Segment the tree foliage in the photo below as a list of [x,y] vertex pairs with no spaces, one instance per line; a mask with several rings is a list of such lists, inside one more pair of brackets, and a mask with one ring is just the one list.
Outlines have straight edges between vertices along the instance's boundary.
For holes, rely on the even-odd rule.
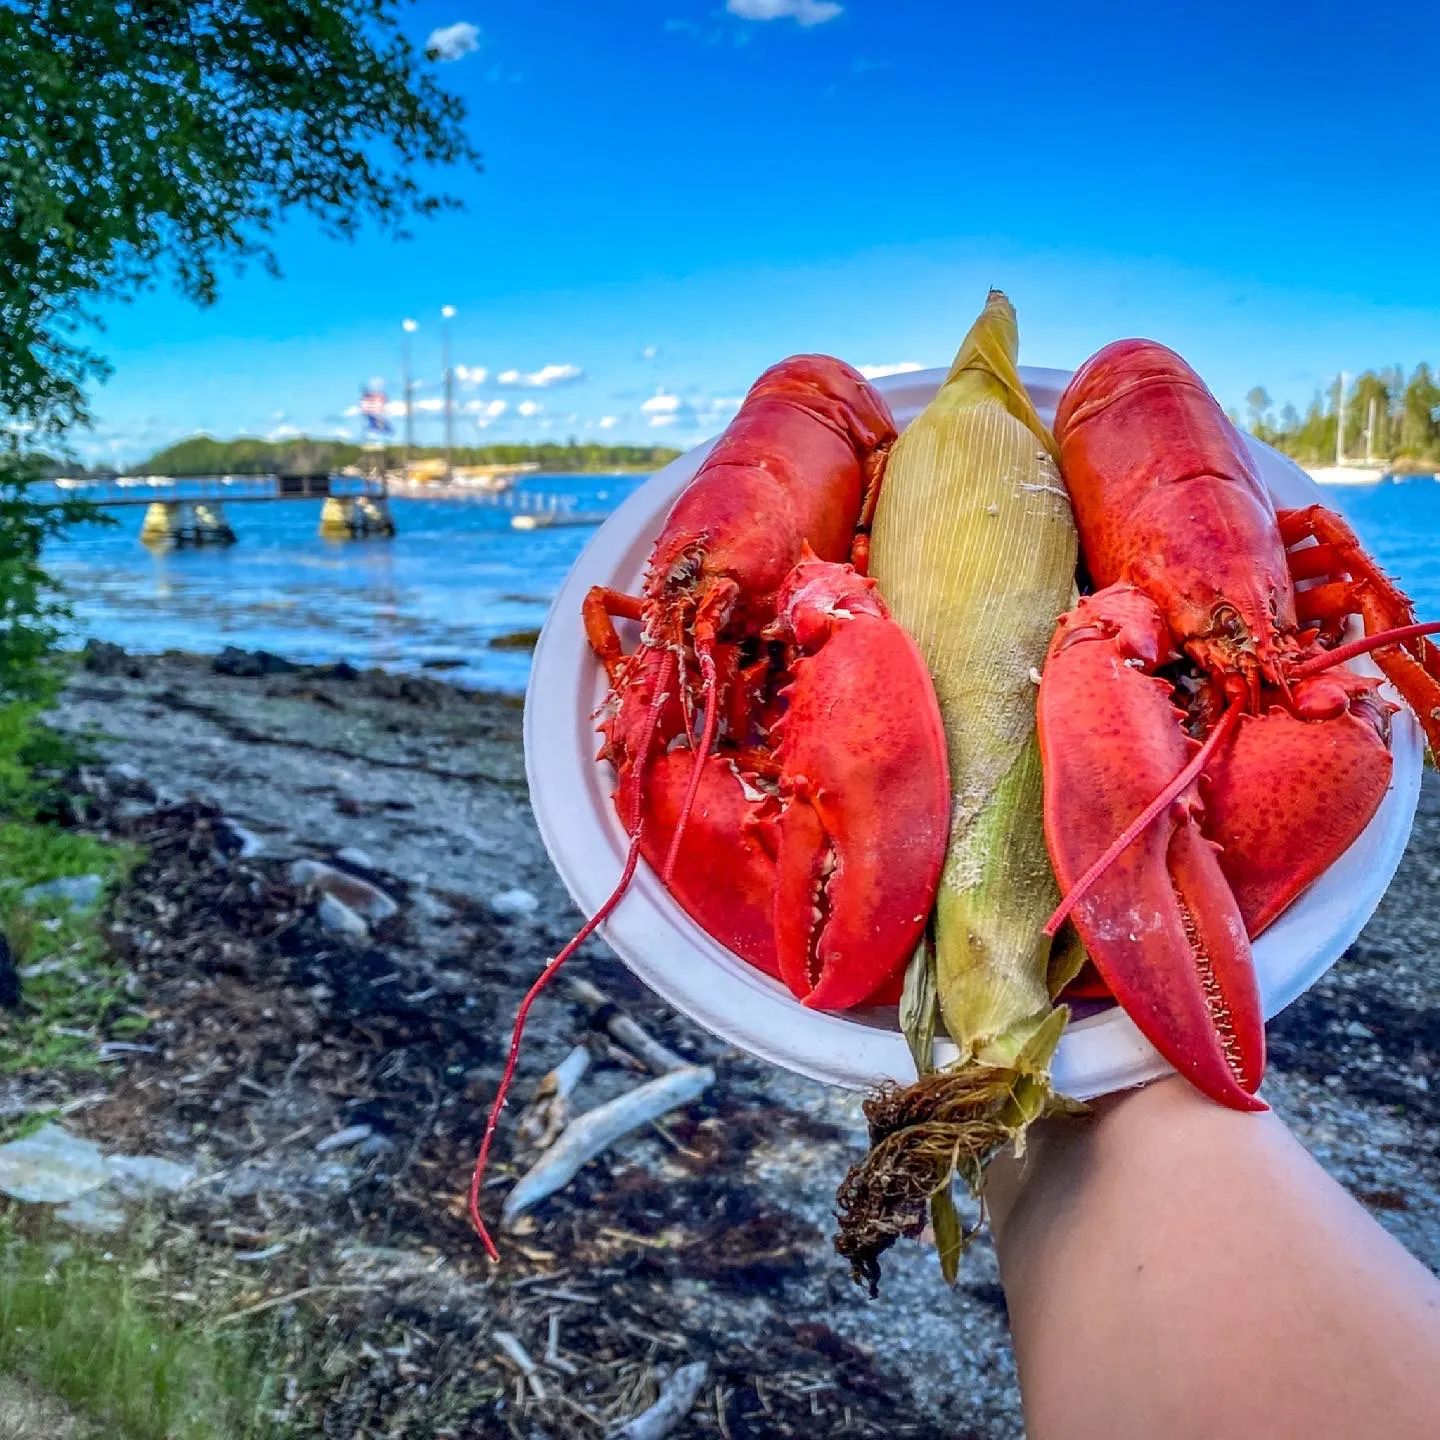
[[[256,438],[222,440],[196,435],[166,447],[140,463],[135,470],[141,474],[184,476],[336,472],[348,466],[369,466],[376,457],[354,444],[304,436],[277,442]],[[496,444],[479,447],[454,447],[453,462],[459,466],[533,463],[549,473],[619,469],[657,469],[679,455],[677,450],[664,446],[608,445],[570,441],[565,444]],[[441,457],[444,451],[434,447],[416,447],[411,454],[418,459]]]
[[460,127],[461,104],[436,84],[424,59],[400,31],[396,0],[0,0],[0,417],[42,431],[60,431],[85,416],[84,385],[104,368],[88,337],[98,300],[130,296],[168,277],[203,304],[215,299],[220,267],[233,260],[275,266],[270,234],[286,212],[307,212],[332,236],[350,236],[367,220],[395,226],[447,203],[427,187],[431,167],[476,158]]
[[478,160],[462,129],[461,103],[443,90],[401,28],[399,0],[0,0],[0,773],[16,770],[32,715],[55,683],[49,658],[62,612],[40,562],[45,538],[87,512],[76,503],[42,509],[26,495],[34,471],[20,445],[49,444],[86,419],[86,386],[106,370],[95,343],[102,305],[168,281],[202,305],[215,299],[221,271],[229,264],[258,263],[275,270],[272,231],[288,213],[308,214],[329,236],[348,237],[369,221],[401,231],[407,219],[450,203],[431,183],[435,166]]
[[[1366,371],[1355,377],[1345,395],[1343,451],[1350,460],[1367,456],[1409,470],[1440,467],[1440,387],[1429,365],[1421,362],[1407,380],[1401,367]],[[1340,417],[1337,383],[1328,393],[1316,392],[1303,417],[1287,403],[1277,423],[1271,416],[1269,395],[1259,386],[1247,394],[1249,429],[1260,438],[1307,464],[1334,462]]]

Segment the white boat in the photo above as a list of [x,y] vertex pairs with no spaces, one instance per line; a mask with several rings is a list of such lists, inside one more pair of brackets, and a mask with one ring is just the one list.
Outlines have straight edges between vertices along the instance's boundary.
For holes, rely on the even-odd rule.
[[1307,475],[1318,484],[1329,486],[1366,486],[1380,483],[1387,473],[1384,469],[1360,465],[1332,465],[1328,466],[1305,467]]
[[1375,424],[1375,408],[1373,398],[1365,434],[1367,455],[1364,463],[1346,461],[1343,443],[1345,428],[1345,390],[1346,374],[1342,371],[1336,383],[1337,415],[1336,444],[1336,459],[1334,465],[1305,467],[1306,472],[1312,480],[1321,485],[1341,486],[1374,485],[1384,480],[1388,470],[1375,466],[1372,446]]

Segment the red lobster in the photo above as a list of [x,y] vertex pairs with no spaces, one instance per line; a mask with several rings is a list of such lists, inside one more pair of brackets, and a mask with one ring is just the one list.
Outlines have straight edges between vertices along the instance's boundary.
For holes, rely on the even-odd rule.
[[[617,772],[615,802],[631,843],[617,888],[573,941],[555,956],[522,1002],[505,1074],[487,1125],[471,1193],[471,1215],[493,1259],[496,1253],[477,1211],[479,1184],[530,1004],[555,970],[615,908],[643,856],[696,923],[738,955],[785,982],[808,1006],[843,1010],[894,987],[931,911],[948,838],[950,797],[944,731],[928,672],[916,646],[889,614],[866,570],[869,525],[895,424],[883,400],[855,370],[827,356],[798,356],[767,370],[672,509],[655,544],[639,597],[596,586],[583,605],[587,636],[611,683],[600,754]],[[615,628],[615,618],[640,622],[640,644],[627,655]]]
[[[1054,427],[1093,592],[1059,621],[1038,693],[1047,843],[1065,900],[1048,925],[1051,933],[1071,914],[1100,977],[1162,1055],[1207,1095],[1236,1109],[1256,1110],[1265,1056],[1263,1017],[1249,943],[1349,846],[1375,813],[1390,780],[1389,704],[1342,662],[1368,650],[1416,712],[1432,749],[1440,745],[1440,652],[1422,636],[1440,627],[1415,625],[1409,601],[1382,573],[1341,517],[1319,505],[1277,512],[1239,436],[1199,377],[1176,354],[1152,341],[1130,340],[1110,344],[1079,369],[1061,400]],[[1343,629],[1352,614],[1363,620],[1366,638],[1342,644]]]

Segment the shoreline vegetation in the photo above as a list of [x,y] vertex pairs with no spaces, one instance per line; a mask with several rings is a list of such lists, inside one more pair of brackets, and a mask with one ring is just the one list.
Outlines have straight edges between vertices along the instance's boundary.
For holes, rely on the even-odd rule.
[[[1401,365],[1339,377],[1327,392],[1317,390],[1303,415],[1292,403],[1277,411],[1265,387],[1256,385],[1246,396],[1244,420],[1234,409],[1229,412],[1231,420],[1303,465],[1333,465],[1337,455],[1337,440],[1350,463],[1366,461],[1397,475],[1440,473],[1440,384],[1428,363],[1420,363],[1407,378]],[[1339,434],[1343,416],[1344,434]]]
[[[355,465],[362,468],[381,462],[397,464],[403,452],[399,443],[388,444],[384,452],[341,441],[302,436],[277,442],[249,436],[223,440],[195,435],[168,446],[126,468],[126,473],[184,478],[197,476],[336,472]],[[651,473],[683,453],[674,447],[580,442],[572,438],[563,443],[507,444],[453,447],[453,464],[468,467],[533,465],[543,474],[596,474]],[[112,467],[87,467],[55,455],[32,456],[37,471],[48,478],[63,475],[79,478],[115,473]],[[410,461],[442,460],[443,446],[412,446]]]

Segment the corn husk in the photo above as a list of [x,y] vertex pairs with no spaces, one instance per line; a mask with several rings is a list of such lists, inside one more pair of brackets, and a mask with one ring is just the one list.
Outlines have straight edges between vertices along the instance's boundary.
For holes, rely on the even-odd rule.
[[1058,899],[1043,837],[1040,764],[1035,729],[1036,680],[1059,615],[1070,606],[1078,546],[1069,501],[1058,472],[1055,445],[1019,380],[1015,360],[1019,340],[1012,307],[997,290],[968,336],[937,398],[905,431],[890,455],[871,537],[871,569],[895,618],[913,636],[931,670],[947,734],[954,804],[951,837],[935,918],[937,990],[945,1027],[964,1055],[1002,1064],[1012,1061],[1050,1011],[1049,943],[1042,926]]
[[[932,927],[933,945],[912,963],[902,1018],[922,1079],[916,1087],[875,1097],[868,1109],[872,1130],[871,1173],[847,1179],[848,1199],[863,1213],[929,1187],[929,1207],[948,1277],[959,1260],[950,1184],[956,1174],[978,1190],[986,1160],[1051,1105],[1048,1066],[1066,1018],[1051,999],[1080,962],[1073,946],[1054,959],[1043,923],[1059,901],[1043,837],[1041,766],[1035,730],[1036,684],[1057,617],[1071,605],[1078,541],[1053,439],[1033,407],[1016,370],[1018,335],[1014,311],[1003,293],[992,291],[935,400],[904,432],[890,454],[872,530],[870,568],[892,613],[916,641],[930,669],[946,730],[954,801],[950,841]],[[936,1006],[961,1058],[940,1075],[929,1075]],[[849,1252],[864,1279],[876,1278],[854,1251],[865,1251],[855,1232]]]

